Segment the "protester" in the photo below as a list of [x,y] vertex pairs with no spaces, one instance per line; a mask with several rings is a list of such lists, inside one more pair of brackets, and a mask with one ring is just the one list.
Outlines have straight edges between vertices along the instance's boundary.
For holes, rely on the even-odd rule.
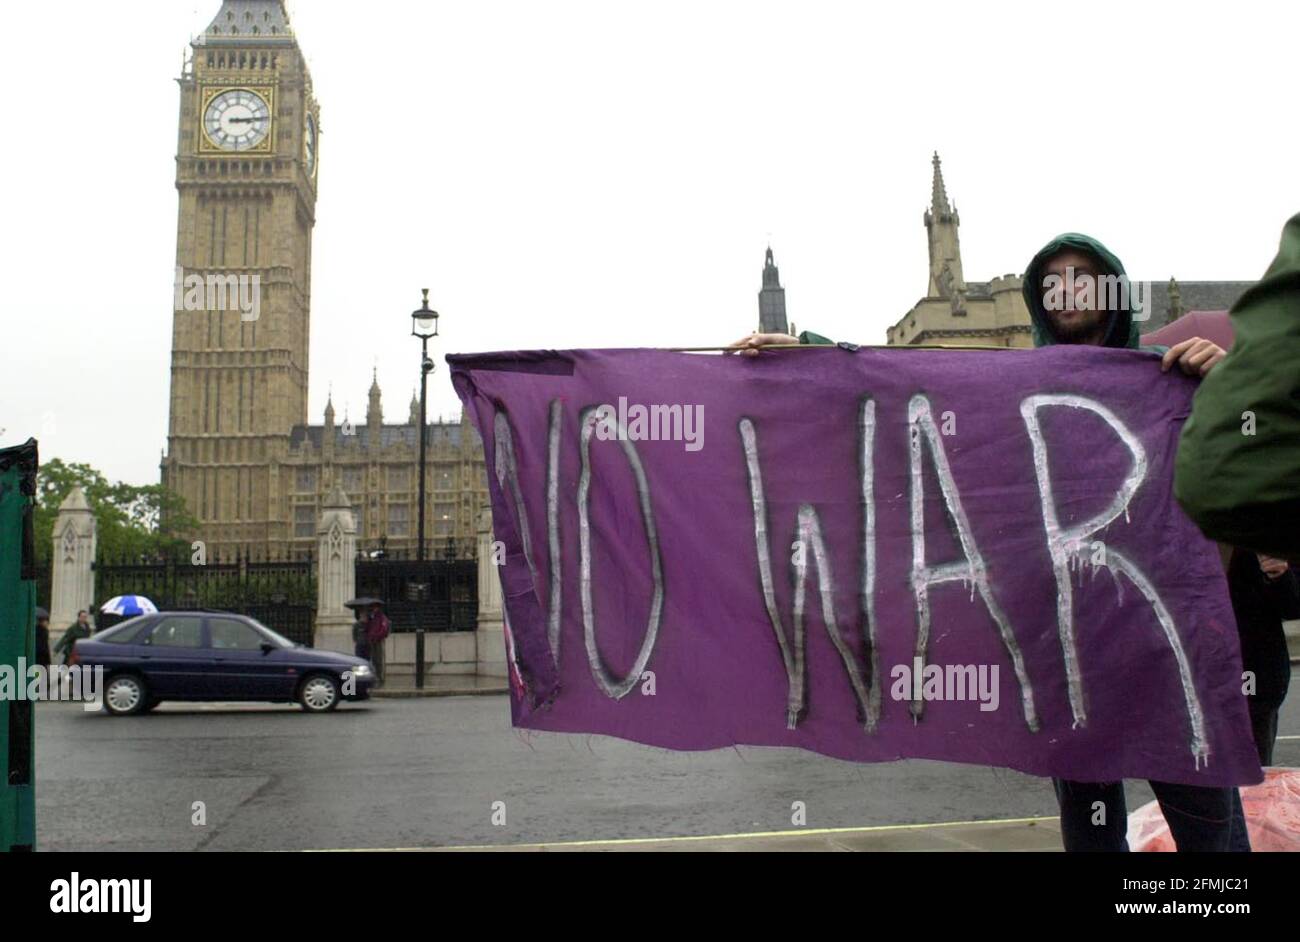
[[355,620],[352,627],[352,634],[354,645],[354,652],[357,657],[367,661],[371,660],[371,650],[368,635],[370,612],[368,608],[357,607]]
[[376,603],[370,606],[368,625],[366,635],[370,652],[370,660],[375,670],[377,686],[382,686],[385,678],[385,640],[389,636],[391,628],[389,621],[384,613],[380,604]]
[[[1108,310],[1103,292],[1093,288],[1091,305],[1083,296],[1085,286],[1105,275],[1126,277],[1122,264],[1100,241],[1073,232],[1053,239],[1031,259],[1023,280],[1023,293],[1032,318],[1035,345],[1074,344],[1137,349],[1140,331],[1132,318],[1132,300]],[[1238,789],[1149,782],[1180,851],[1244,851],[1250,849]],[[1060,808],[1061,829],[1066,851],[1127,851],[1127,814],[1123,782],[1090,783],[1053,779]],[[1161,362],[1162,371],[1177,365],[1187,375],[1206,376],[1224,357],[1224,351],[1211,341],[1191,337],[1164,352]],[[1053,292],[1054,287],[1073,283],[1079,292],[1072,301]]]
[[[1080,233],[1066,233],[1050,241],[1032,259],[1023,278],[1023,294],[1030,313],[1035,347],[1063,344],[1138,349],[1140,332],[1132,316],[1133,298],[1127,288],[1115,295],[1101,289],[1101,276],[1126,279],[1122,262],[1097,240]],[[1180,851],[1245,851],[1250,849],[1238,789],[1154,782],[1150,783]],[[1053,779],[1060,807],[1061,833],[1067,851],[1127,851],[1127,814],[1123,782],[1087,783]],[[1225,351],[1213,342],[1195,336],[1163,351],[1159,366],[1163,372],[1176,367],[1188,375],[1204,377],[1224,359]],[[830,343],[825,338],[806,333],[798,340],[787,335],[755,333],[734,343],[731,348],[753,357],[765,346],[795,342]]]
[[1197,392],[1190,419],[1185,425],[1175,463],[1174,497],[1209,538],[1300,563],[1300,362],[1300,214],[1285,225],[1278,253],[1262,280],[1245,292],[1231,311],[1234,345],[1224,362]]
[[35,628],[35,655],[36,663],[42,667],[49,668],[52,662],[49,637],[49,614],[46,609],[40,607],[36,608]]
[[64,665],[68,664],[72,655],[76,641],[91,637],[92,631],[89,614],[85,609],[78,612],[77,621],[67,629],[54,650],[55,655],[62,654]]
[[1239,549],[1233,552],[1228,573],[1229,589],[1240,636],[1243,668],[1248,680],[1253,680],[1253,690],[1248,691],[1248,703],[1256,745],[1262,766],[1272,765],[1274,747],[1277,736],[1279,710],[1288,690],[1291,674],[1290,657],[1282,621],[1300,618],[1300,581],[1285,561]]

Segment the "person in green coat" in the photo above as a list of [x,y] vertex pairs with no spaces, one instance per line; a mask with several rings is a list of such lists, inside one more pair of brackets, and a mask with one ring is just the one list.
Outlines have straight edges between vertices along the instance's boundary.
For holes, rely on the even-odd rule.
[[72,654],[75,643],[79,640],[91,637],[92,631],[89,614],[86,610],[78,611],[77,621],[66,630],[53,652],[55,656],[62,654],[63,658],[63,664],[67,665]]
[[1185,511],[1210,539],[1300,563],[1300,214],[1286,222],[1277,255],[1261,281],[1246,291],[1230,312],[1235,338],[1231,351],[1196,393],[1190,418],[1184,426],[1175,463],[1174,496]]

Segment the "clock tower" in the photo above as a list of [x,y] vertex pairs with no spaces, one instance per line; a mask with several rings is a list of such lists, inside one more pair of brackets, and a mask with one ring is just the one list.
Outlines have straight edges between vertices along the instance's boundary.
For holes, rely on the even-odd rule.
[[307,422],[312,233],[315,221],[319,144],[319,116],[308,69],[292,31],[283,0],[225,0],[213,21],[193,43],[180,83],[180,113],[176,168],[179,204],[173,322],[168,450],[162,464],[162,483],[183,497],[190,513],[201,522],[198,538],[221,555],[245,545],[273,546],[288,538],[286,487],[279,474],[294,428]]

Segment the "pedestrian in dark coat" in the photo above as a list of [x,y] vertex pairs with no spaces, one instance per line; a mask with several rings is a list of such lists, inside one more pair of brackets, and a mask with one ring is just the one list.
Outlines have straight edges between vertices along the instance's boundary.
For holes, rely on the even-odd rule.
[[36,611],[35,634],[35,658],[38,665],[48,668],[52,662],[49,637],[49,614],[46,609],[37,607]]
[[367,661],[371,659],[371,645],[368,637],[370,613],[367,608],[358,608],[356,612],[357,618],[352,627],[352,635],[354,643],[354,652],[357,657]]
[[1240,637],[1243,667],[1248,685],[1253,679],[1253,692],[1248,693],[1248,704],[1255,741],[1262,765],[1271,765],[1278,728],[1278,713],[1289,687],[1291,672],[1290,659],[1282,621],[1300,618],[1300,579],[1286,562],[1247,550],[1235,549],[1231,557],[1228,574],[1230,595]]

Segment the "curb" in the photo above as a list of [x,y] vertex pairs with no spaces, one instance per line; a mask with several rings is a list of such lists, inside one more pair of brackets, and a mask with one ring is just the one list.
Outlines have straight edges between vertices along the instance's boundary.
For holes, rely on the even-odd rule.
[[371,690],[370,699],[410,699],[442,697],[482,696],[505,695],[509,689],[505,686],[500,687],[426,688],[422,690],[414,689],[385,689]]
[[696,851],[709,852],[808,852],[979,851],[1002,852],[1060,852],[1062,847],[1057,816],[1029,818],[830,828],[785,831],[648,838],[578,840],[537,843],[341,849],[333,852],[608,852],[615,851],[650,852]]

